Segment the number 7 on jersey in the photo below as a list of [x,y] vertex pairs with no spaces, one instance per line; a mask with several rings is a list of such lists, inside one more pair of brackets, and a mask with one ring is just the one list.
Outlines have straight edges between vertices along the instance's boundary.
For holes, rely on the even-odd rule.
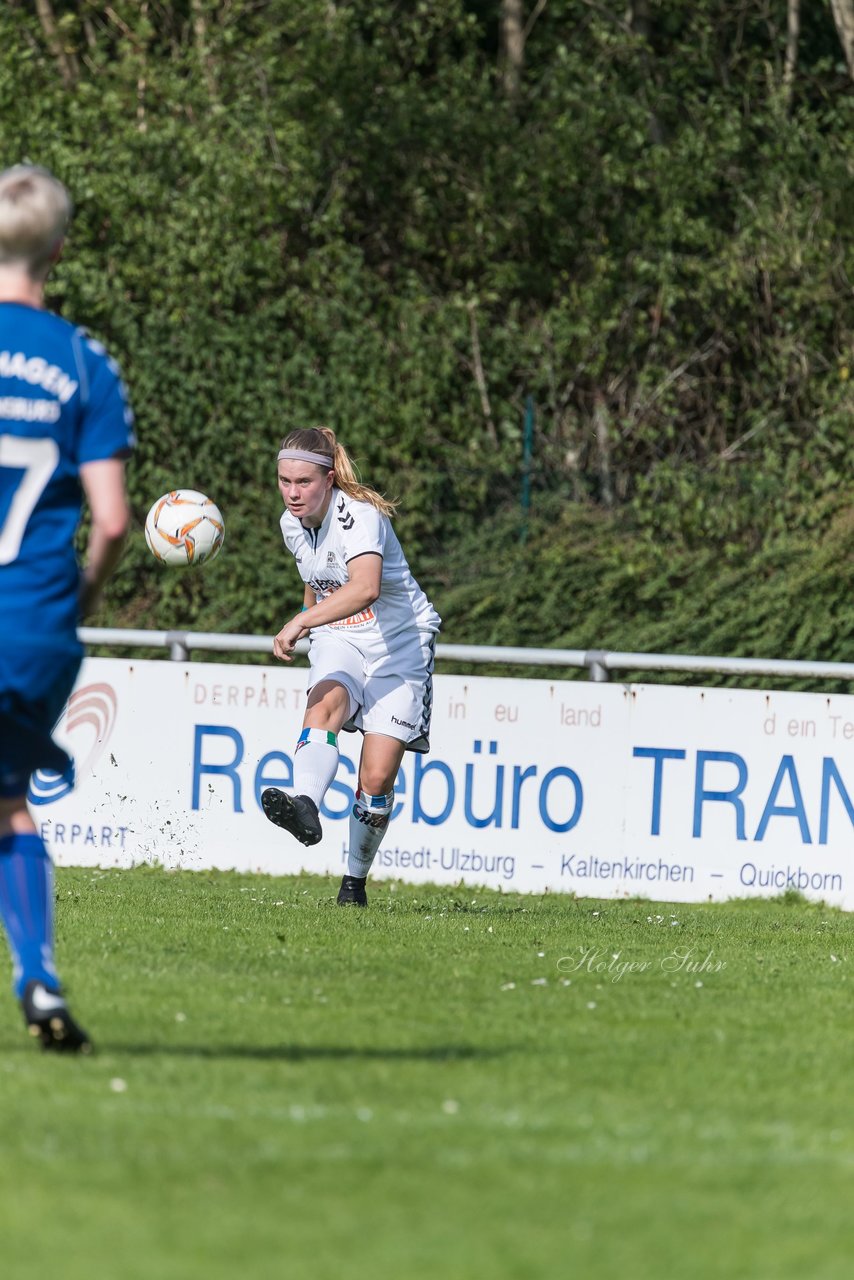
[[0,527],[0,565],[10,564],[17,558],[30,516],[59,462],[59,448],[56,442],[49,438],[34,439],[0,434],[0,471],[7,469],[23,470],[23,474],[16,486],[4,521]]

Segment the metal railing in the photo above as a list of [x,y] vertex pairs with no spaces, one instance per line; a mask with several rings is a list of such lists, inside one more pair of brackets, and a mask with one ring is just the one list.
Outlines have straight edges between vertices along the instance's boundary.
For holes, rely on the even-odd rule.
[[[594,649],[584,650],[441,644],[436,647],[436,660],[486,664],[586,668],[591,682],[607,682],[614,671],[665,671],[733,675],[763,675],[801,679],[810,678],[854,681],[854,663],[818,662],[789,660],[713,657],[667,654],[648,654]],[[166,648],[172,661],[189,661],[191,651],[262,653],[272,657],[272,637],[256,635],[178,631],[134,630],[82,627],[78,633],[83,644],[123,648]],[[307,654],[309,641],[303,640],[296,645],[296,653]]]

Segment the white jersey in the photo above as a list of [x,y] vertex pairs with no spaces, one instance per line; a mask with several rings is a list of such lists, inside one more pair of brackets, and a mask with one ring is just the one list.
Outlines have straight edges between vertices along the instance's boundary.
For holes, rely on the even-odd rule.
[[373,605],[357,614],[313,630],[344,635],[354,645],[367,653],[388,652],[397,640],[403,641],[416,633],[437,633],[441,624],[441,619],[413,576],[389,519],[369,503],[353,499],[334,487],[329,507],[321,525],[316,528],[306,528],[298,518],[285,510],[280,522],[285,544],[294,557],[303,581],[310,587],[319,602],[327,598],[349,581],[348,563],[362,555],[374,552],[382,557],[381,595]]

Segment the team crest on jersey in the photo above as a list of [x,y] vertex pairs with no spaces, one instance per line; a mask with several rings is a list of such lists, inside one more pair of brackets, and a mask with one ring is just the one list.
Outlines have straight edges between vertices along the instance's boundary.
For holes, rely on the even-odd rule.
[[333,551],[329,551],[327,557],[327,568],[332,568],[336,567],[336,557]]

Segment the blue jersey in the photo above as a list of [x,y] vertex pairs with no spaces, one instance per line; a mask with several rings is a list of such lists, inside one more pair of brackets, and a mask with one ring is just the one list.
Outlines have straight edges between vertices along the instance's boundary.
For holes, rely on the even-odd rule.
[[16,303],[0,302],[0,650],[35,646],[77,652],[79,569],[73,543],[83,504],[79,468],[87,463],[127,456],[134,443],[133,418],[117,366],[99,343],[55,314]]

